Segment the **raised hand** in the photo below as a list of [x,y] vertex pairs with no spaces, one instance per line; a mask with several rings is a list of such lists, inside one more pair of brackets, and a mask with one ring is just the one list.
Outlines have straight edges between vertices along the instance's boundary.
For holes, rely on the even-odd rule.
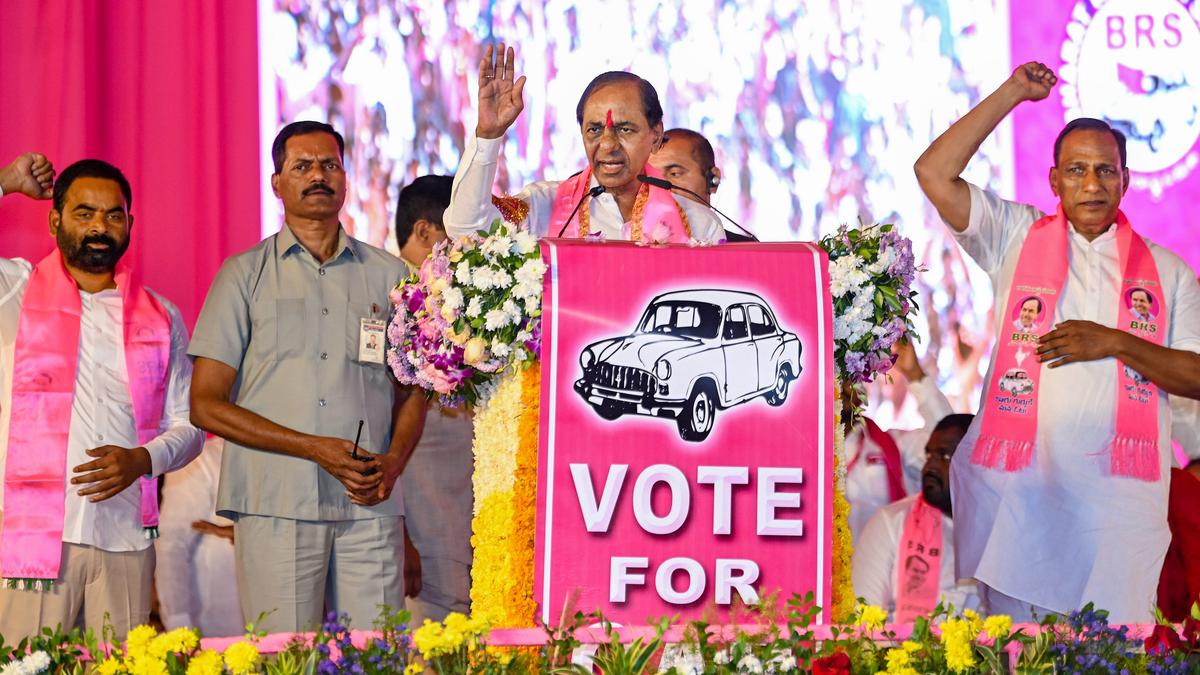
[[1029,62],[1017,67],[1010,78],[1009,82],[1016,86],[1023,100],[1038,101],[1046,98],[1057,83],[1057,77],[1050,68],[1039,62]]
[[21,154],[10,164],[0,170],[0,189],[4,194],[21,193],[35,199],[51,199],[55,173],[52,163],[43,155],[35,152]]
[[515,79],[515,53],[512,47],[506,48],[504,43],[500,43],[497,50],[491,45],[487,46],[479,67],[479,109],[476,133],[477,137],[490,139],[502,137],[522,111],[524,106],[522,92],[526,80],[525,75]]

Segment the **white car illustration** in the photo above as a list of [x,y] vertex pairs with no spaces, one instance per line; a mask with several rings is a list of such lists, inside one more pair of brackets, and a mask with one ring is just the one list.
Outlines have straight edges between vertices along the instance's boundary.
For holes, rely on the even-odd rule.
[[588,344],[579,357],[583,374],[573,387],[603,419],[614,420],[626,414],[674,418],[683,441],[702,442],[712,430],[716,412],[762,395],[770,405],[779,406],[786,400],[790,383],[800,375],[801,343],[795,334],[781,330],[769,305],[757,294],[736,291],[700,289],[670,292],[652,299],[633,333]]
[[1015,396],[1019,396],[1032,393],[1034,389],[1033,381],[1023,369],[1015,368],[1008,370],[998,383],[1000,389]]

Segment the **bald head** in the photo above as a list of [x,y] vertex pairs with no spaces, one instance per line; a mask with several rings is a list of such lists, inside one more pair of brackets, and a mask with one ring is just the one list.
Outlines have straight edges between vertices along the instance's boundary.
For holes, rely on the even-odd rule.
[[[720,172],[715,165],[715,155],[712,146],[704,136],[692,130],[677,128],[665,132],[663,145],[650,158],[650,164],[672,182],[706,197],[711,196],[716,190],[720,180]],[[696,201],[695,196],[680,191],[680,195]]]

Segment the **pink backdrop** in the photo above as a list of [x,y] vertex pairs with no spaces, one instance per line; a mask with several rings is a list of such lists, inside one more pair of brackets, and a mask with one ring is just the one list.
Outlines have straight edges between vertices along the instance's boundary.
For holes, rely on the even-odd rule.
[[[135,225],[130,255],[143,268],[146,283],[178,305],[189,325],[194,321],[210,282],[224,257],[259,240],[261,179],[259,169],[257,23],[255,3],[231,0],[212,2],[6,0],[0,4],[0,76],[0,163],[7,165],[17,154],[37,150],[49,156],[59,170],[81,158],[101,158],[121,168],[132,184]],[[54,247],[45,225],[50,202],[33,202],[20,195],[0,199],[1,256],[38,259]]]
[[[1083,116],[1131,119],[1145,131],[1161,120],[1169,135],[1163,136],[1161,153],[1178,153],[1191,146],[1190,155],[1195,162],[1200,119],[1188,124],[1197,100],[1196,55],[1200,49],[1200,34],[1183,4],[1173,0],[1111,0],[1105,14],[1091,6],[1102,4],[1080,1],[1011,0],[1011,16],[1021,18],[1011,22],[1010,44],[1012,65],[1040,60],[1060,75],[1060,84],[1046,101],[1021,104],[1013,114],[1016,198],[1050,212],[1057,202],[1048,185],[1054,140],[1068,119]],[[1195,233],[1195,203],[1200,191],[1200,171],[1186,168],[1187,158],[1168,168],[1146,172],[1139,166],[1137,140],[1129,139],[1131,187],[1122,201],[1122,208],[1137,231],[1182,256],[1194,269],[1200,266],[1200,242]],[[1188,82],[1183,88],[1148,93],[1142,83],[1119,77],[1118,63],[1126,73],[1140,73],[1134,80],[1156,78],[1163,82]],[[1172,182],[1158,193],[1141,182]]]
[[[543,388],[539,462],[538,577],[535,593],[547,622],[558,614],[569,592],[581,590],[579,607],[601,608],[609,619],[626,624],[678,613],[690,619],[714,605],[717,560],[750,560],[757,564],[759,593],[781,590],[780,601],[812,590],[821,606],[828,607],[831,527],[833,420],[832,381],[832,327],[825,256],[810,244],[733,245],[706,249],[679,248],[649,249],[629,244],[596,244],[553,240],[542,243],[550,268],[544,301]],[[579,356],[591,343],[636,333],[645,308],[661,293],[683,290],[698,301],[723,302],[710,288],[756,293],[774,313],[779,329],[799,338],[801,371],[781,405],[772,408],[761,395],[717,411],[710,435],[701,442],[683,441],[673,419],[628,413],[614,420],[603,419],[574,387],[584,375]],[[673,370],[655,383],[675,388],[661,398],[686,397],[688,382],[707,373],[719,373],[717,386],[737,391],[740,378],[778,370],[776,357],[753,352],[777,349],[767,336],[754,342],[685,340],[672,331],[643,331],[627,340],[620,353],[598,346],[602,363],[618,366],[628,360],[669,361]],[[635,517],[635,484],[644,470],[656,464],[675,468],[686,478],[690,505],[679,529],[654,535],[646,531]],[[683,604],[664,602],[655,588],[655,574],[664,561],[679,557],[694,560],[704,571],[706,587],[697,600]],[[763,470],[800,468],[802,482],[778,485],[777,492],[798,497],[800,506],[779,508],[775,517],[803,522],[802,534],[786,527],[763,535]],[[732,487],[730,533],[714,535],[714,487],[697,482],[700,466],[747,468],[748,484]],[[613,465],[628,465],[609,527],[603,531],[587,531],[581,502],[600,501]],[[644,582],[627,585],[626,601],[610,602],[613,557],[646,557],[649,566],[631,572],[644,575]],[[654,514],[662,518],[671,511],[670,491],[661,483],[649,493]],[[570,465],[585,464],[594,496],[579,497]],[[672,586],[677,593],[688,587],[687,575],[676,573]],[[750,356],[737,351],[749,346]]]

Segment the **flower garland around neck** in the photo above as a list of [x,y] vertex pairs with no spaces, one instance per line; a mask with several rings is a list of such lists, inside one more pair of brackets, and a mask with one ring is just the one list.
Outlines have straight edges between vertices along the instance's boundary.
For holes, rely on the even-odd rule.
[[[641,184],[635,199],[631,216],[631,227],[630,241],[643,241],[643,215],[646,204],[649,198],[649,184]],[[590,202],[593,197],[587,196],[579,212],[579,238],[586,238],[590,232]],[[689,220],[682,206],[676,201],[676,206],[688,238],[691,239],[692,235]]]

